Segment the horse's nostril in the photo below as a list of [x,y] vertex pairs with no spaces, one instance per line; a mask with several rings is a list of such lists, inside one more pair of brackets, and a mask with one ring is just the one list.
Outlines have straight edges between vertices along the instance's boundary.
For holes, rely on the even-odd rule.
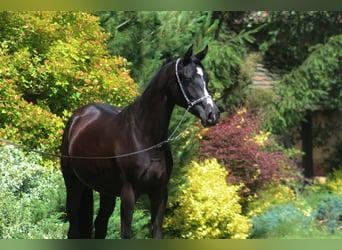
[[215,114],[213,112],[209,112],[208,115],[208,122],[213,123],[215,120]]

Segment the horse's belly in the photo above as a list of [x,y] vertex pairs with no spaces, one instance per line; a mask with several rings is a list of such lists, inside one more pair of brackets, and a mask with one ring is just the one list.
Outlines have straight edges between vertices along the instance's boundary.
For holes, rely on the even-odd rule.
[[84,164],[79,167],[73,169],[75,173],[82,183],[95,190],[101,193],[112,195],[120,195],[120,191],[121,189],[122,183],[120,179],[120,174],[118,170],[110,164],[103,164],[98,166],[89,164]]

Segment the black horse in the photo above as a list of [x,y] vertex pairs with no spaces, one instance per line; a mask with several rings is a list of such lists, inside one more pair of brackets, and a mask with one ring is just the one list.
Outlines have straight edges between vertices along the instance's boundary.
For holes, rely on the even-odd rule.
[[142,194],[147,194],[151,204],[152,234],[154,238],[162,238],[162,224],[168,193],[167,188],[173,164],[172,156],[168,142],[168,128],[172,110],[176,104],[183,107],[200,118],[204,126],[211,126],[217,123],[219,116],[219,110],[208,93],[207,89],[208,77],[200,61],[204,58],[208,50],[208,46],[198,54],[192,55],[192,45],[184,55],[162,66],[150,82],[143,94],[133,103],[122,109],[106,104],[91,104],[78,109],[69,120],[63,135],[61,167],[66,187],[67,195],[66,208],[70,225],[67,238],[91,238],[93,225],[93,190],[100,192],[100,205],[98,214],[95,221],[95,238],[105,238],[107,232],[108,220],[114,209],[117,195],[121,198],[121,238],[131,238],[132,215],[137,198]]

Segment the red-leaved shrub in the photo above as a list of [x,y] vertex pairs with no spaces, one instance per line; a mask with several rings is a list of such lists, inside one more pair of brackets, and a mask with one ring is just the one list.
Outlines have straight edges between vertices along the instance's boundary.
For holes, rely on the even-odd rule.
[[242,195],[247,196],[254,193],[259,188],[265,184],[284,177],[294,169],[290,161],[274,140],[268,138],[270,134],[262,131],[260,122],[254,113],[243,108],[223,118],[216,126],[209,128],[200,144],[200,151],[202,159],[209,158],[215,158],[226,168],[229,173],[227,177],[228,183],[237,184],[243,183],[244,187]]

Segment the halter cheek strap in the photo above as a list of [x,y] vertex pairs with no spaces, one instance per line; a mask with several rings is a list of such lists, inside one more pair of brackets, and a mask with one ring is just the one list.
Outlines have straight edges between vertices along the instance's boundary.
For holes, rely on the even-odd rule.
[[186,100],[188,106],[187,110],[189,110],[195,105],[199,103],[205,99],[210,98],[212,97],[210,95],[206,95],[199,98],[193,101],[190,100],[185,91],[179,76],[178,69],[178,65],[181,59],[179,57],[176,61],[175,66],[175,72],[177,80],[177,82],[183,95],[185,100]]

